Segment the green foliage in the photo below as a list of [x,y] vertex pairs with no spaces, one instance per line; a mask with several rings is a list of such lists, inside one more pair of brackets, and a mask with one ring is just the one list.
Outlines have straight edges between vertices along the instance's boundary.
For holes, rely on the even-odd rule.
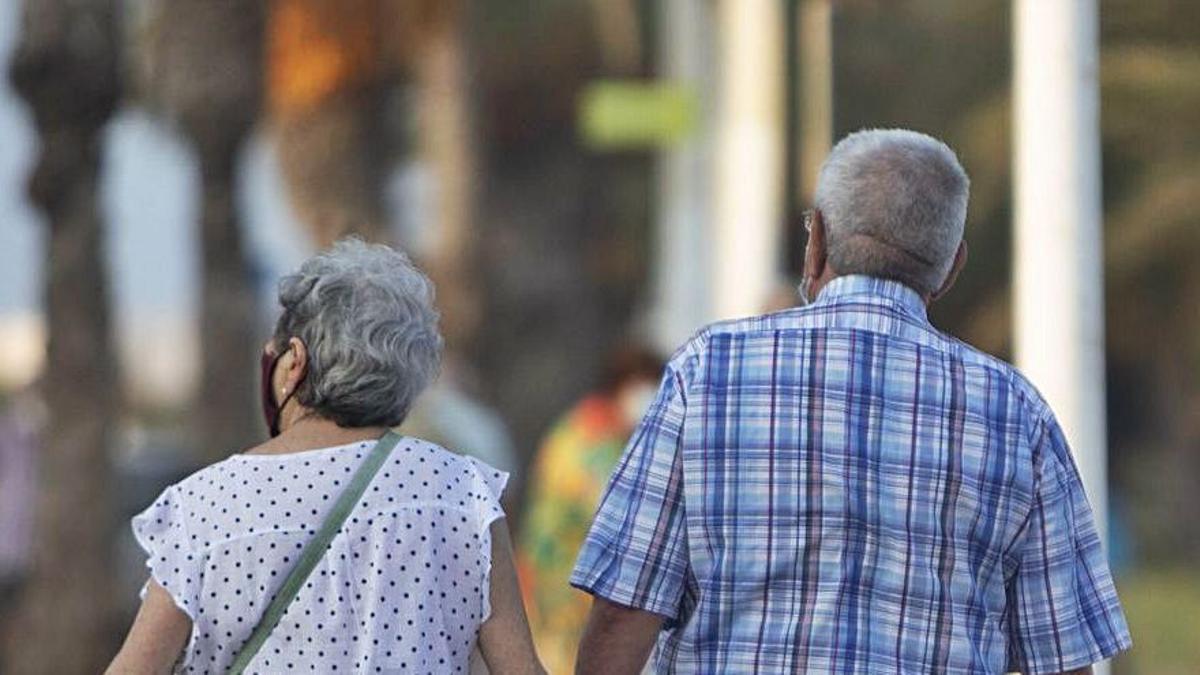
[[1114,672],[1118,674],[1153,673],[1157,675],[1193,675],[1200,666],[1200,593],[1200,581],[1192,569],[1145,569],[1120,580],[1118,585],[1135,643],[1131,651],[1115,660]]

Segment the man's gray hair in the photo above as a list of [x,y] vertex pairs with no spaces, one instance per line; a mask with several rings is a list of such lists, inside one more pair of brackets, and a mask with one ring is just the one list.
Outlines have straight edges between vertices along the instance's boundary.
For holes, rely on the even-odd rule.
[[404,420],[417,396],[437,375],[443,342],[438,329],[439,316],[433,305],[434,291],[431,281],[400,251],[352,238],[337,242],[332,248],[305,261],[296,273],[284,277],[279,283],[279,300],[283,308],[273,339],[279,354],[286,349],[289,338],[298,337],[308,349],[308,373],[295,395],[301,404],[344,427],[396,426]]
[[874,130],[854,132],[836,145],[822,167],[815,192],[815,206],[821,213],[826,226],[828,261],[838,274],[860,274],[897,280],[928,296],[938,290],[947,278],[963,235],[969,192],[969,180],[952,149],[939,140],[916,132],[898,129]]

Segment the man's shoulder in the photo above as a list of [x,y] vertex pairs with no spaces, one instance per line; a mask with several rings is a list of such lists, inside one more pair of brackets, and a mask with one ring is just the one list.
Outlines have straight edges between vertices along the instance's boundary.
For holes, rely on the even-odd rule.
[[767,333],[777,330],[796,326],[793,320],[812,310],[808,308],[792,308],[776,312],[719,321],[708,324],[695,333],[676,353],[672,360],[681,356],[689,356],[703,351],[713,340],[735,336],[747,336],[762,333]]
[[777,312],[713,322],[702,327],[677,349],[667,363],[667,372],[689,382],[704,369],[704,364],[715,343],[719,344],[726,343],[732,338],[752,338],[767,336],[779,330],[802,328],[802,323],[798,323],[797,319],[807,312],[811,312],[811,308],[793,308]]
[[997,378],[1008,387],[1010,391],[1023,401],[1034,421],[1040,420],[1051,414],[1049,406],[1036,386],[1014,365],[996,356],[982,350],[954,336],[944,333],[940,333],[948,349],[953,351],[966,366],[978,368]]
[[[811,306],[792,308],[772,313],[715,322],[704,327],[676,351],[670,362],[671,370],[684,376],[694,373],[714,342],[723,342],[732,338],[751,338],[773,334],[779,331],[798,330],[808,331],[839,330],[826,324],[822,312],[836,311],[836,306]],[[960,363],[966,368],[985,373],[998,386],[1003,386],[1021,401],[1032,421],[1053,417],[1049,406],[1035,385],[1015,366],[956,337],[925,324],[921,328],[920,343]],[[909,339],[904,336],[891,336],[898,340]]]
[[667,363],[667,371],[687,378],[695,372],[699,362],[711,348],[713,341],[721,341],[735,335],[747,335],[771,330],[772,326],[769,319],[774,315],[768,314],[714,322],[706,325],[695,333],[675,351]]

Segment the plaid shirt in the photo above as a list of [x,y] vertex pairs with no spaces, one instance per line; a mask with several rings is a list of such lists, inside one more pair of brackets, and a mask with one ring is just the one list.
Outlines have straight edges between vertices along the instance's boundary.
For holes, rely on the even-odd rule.
[[825,672],[876,673],[1058,672],[1097,662],[1132,645],[1076,466],[1053,414],[1032,386],[1011,367],[933,329],[918,294],[897,283],[853,275],[833,280],[810,307],[710,326],[681,349],[669,364],[658,396],[613,473],[571,579],[574,586],[605,599],[668,617],[655,654],[660,673]]

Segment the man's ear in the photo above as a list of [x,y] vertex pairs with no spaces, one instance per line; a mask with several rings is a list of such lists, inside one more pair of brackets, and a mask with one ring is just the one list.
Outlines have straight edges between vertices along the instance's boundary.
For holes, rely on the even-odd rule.
[[824,219],[823,214],[819,209],[813,211],[805,252],[804,275],[807,280],[815,280],[821,278],[825,271],[828,253]]
[[965,238],[960,244],[956,252],[954,261],[950,270],[942,286],[931,295],[930,302],[937,301],[947,293],[954,284],[967,261],[968,257],[968,246]]

